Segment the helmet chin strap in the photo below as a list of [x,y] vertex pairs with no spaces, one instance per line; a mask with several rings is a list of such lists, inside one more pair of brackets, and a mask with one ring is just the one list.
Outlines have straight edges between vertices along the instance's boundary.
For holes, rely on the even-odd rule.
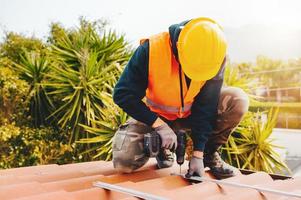
[[182,68],[180,63],[179,66],[179,76],[180,82],[179,80],[180,84],[180,91],[181,105],[181,112],[185,111],[184,110],[184,103],[183,90],[182,75]]
[[[172,50],[172,52],[175,57],[177,61],[178,62],[179,62],[178,55],[177,43],[179,35],[183,28],[184,28],[185,24],[186,24],[191,20],[186,20],[178,24],[172,25],[169,29],[169,33],[173,33],[170,36],[171,39],[170,39]],[[171,31],[172,30],[174,31]]]

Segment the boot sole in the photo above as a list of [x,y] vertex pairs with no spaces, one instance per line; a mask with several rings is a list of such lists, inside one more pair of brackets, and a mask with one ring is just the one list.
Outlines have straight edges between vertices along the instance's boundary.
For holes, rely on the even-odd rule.
[[235,175],[234,171],[232,174],[222,174],[215,172],[211,170],[210,171],[214,177],[220,180],[220,179],[224,179],[232,177],[236,176]]

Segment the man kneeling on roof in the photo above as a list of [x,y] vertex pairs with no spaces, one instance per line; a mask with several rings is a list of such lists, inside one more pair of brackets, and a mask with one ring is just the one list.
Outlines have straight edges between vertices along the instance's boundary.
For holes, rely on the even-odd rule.
[[247,112],[249,103],[247,95],[240,88],[228,87],[222,87],[225,67],[227,45],[222,28],[214,20],[207,18],[197,18],[169,26],[169,32],[163,32],[143,40],[131,58],[115,87],[113,96],[114,102],[122,108],[131,118],[119,128],[115,135],[113,143],[113,159],[114,167],[119,171],[129,173],[143,166],[148,160],[143,150],[143,135],[155,130],[161,137],[162,147],[156,159],[160,169],[173,166],[174,158],[171,149],[177,145],[177,139],[175,131],[184,129],[190,131],[193,143],[193,155],[189,163],[188,177],[193,175],[202,176],[205,167],[209,167],[216,177],[223,178],[234,176],[234,168],[223,161],[218,152],[219,147],[225,144],[230,134],[239,123],[243,116]]

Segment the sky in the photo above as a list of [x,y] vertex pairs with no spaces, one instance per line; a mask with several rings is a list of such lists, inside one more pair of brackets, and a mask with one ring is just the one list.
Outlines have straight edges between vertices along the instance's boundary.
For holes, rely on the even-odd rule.
[[229,46],[228,52],[231,59],[235,61],[250,61],[255,60],[257,55],[263,54],[271,57],[284,59],[301,57],[301,0],[295,0],[194,0],[152,0],[150,1],[138,0],[32,0],[0,0],[0,38],[4,38],[4,30],[22,33],[29,36],[32,35],[45,39],[49,31],[49,26],[51,22],[60,22],[66,27],[72,27],[77,26],[79,17],[82,16],[89,20],[105,19],[109,21],[111,27],[121,33],[125,34],[127,39],[136,47],[140,38],[144,38],[150,35],[167,30],[169,25],[180,22],[184,20],[202,16],[213,18],[224,27]]

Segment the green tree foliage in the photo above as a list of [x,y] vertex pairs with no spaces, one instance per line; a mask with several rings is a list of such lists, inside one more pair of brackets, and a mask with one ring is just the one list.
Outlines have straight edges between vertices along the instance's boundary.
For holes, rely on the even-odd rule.
[[42,52],[46,49],[46,45],[40,40],[34,37],[26,37],[20,34],[15,33],[11,32],[7,32],[5,36],[4,41],[0,46],[0,57],[5,58],[7,58],[13,61],[18,63],[21,59],[25,52],[29,52],[34,51]]
[[39,164],[56,163],[67,163],[79,159],[73,152],[73,148],[69,145],[67,145],[68,141],[66,135],[62,132],[56,129],[48,127],[35,128],[31,128],[31,119],[29,114],[30,100],[30,85],[25,81],[20,79],[16,73],[11,68],[0,66],[0,145],[0,168],[6,168],[26,166]]
[[258,85],[258,83],[256,79],[251,79],[247,74],[243,74],[241,68],[244,69],[246,69],[245,64],[239,65],[232,65],[229,63],[228,63],[225,70],[224,79],[224,86],[238,87],[239,88],[243,89],[251,98],[255,98],[254,91],[255,89]]
[[101,119],[103,106],[102,100],[105,93],[112,92],[113,86],[116,82],[122,70],[122,67],[129,58],[130,52],[128,45],[123,36],[120,36],[112,31],[108,31],[102,26],[98,29],[97,23],[90,23],[81,18],[79,29],[65,30],[56,24],[52,29],[52,33],[51,58],[52,62],[51,69],[51,73],[47,73],[47,82],[42,85],[49,87],[50,92],[48,94],[54,98],[59,100],[56,104],[56,110],[50,115],[57,118],[61,128],[70,130],[71,135],[70,142],[83,138],[84,134],[80,134],[82,129],[78,124],[94,127],[96,126],[95,121]]
[[271,87],[269,88],[277,87],[281,87],[300,86],[300,75],[301,63],[300,59],[293,59],[286,61],[281,60],[277,59],[272,59],[268,57],[262,55],[257,57],[255,64],[249,63],[243,63],[237,64],[238,69],[241,76],[247,76],[253,80],[257,80],[259,84],[257,87]]
[[[103,159],[109,159],[111,155],[111,143],[113,135],[119,124],[124,122],[126,114],[113,113],[118,107],[112,103],[110,96],[116,82],[132,52],[123,36],[107,29],[105,21],[89,22],[81,18],[79,27],[67,29],[57,23],[52,24],[47,44],[34,37],[28,37],[10,32],[5,35],[4,42],[0,44],[0,63],[1,69],[0,86],[1,98],[0,143],[3,152],[0,167],[11,167],[51,163],[56,159],[60,162],[82,160],[82,156],[76,154],[82,151],[91,153],[83,155],[93,156]],[[109,140],[94,143],[90,141],[84,146],[84,140],[75,145],[74,140],[94,138],[95,134],[91,133],[95,127],[99,134],[100,124],[111,129]],[[53,140],[49,141],[47,135],[51,135]],[[96,151],[89,151],[96,147]],[[85,160],[92,159],[86,156]],[[115,124],[110,127],[110,123]],[[68,146],[65,141],[69,141]]]
[[50,36],[48,38],[48,43],[51,44],[56,44],[61,37],[65,37],[63,36],[66,35],[69,31],[64,28],[60,23],[52,23],[50,27]]
[[301,63],[300,59],[292,59],[285,61],[277,59],[272,59],[268,57],[262,55],[257,57],[256,63],[247,63],[231,64],[232,68],[234,66],[239,71],[240,77],[248,76],[250,80],[257,80],[258,84],[257,87],[271,87],[269,88],[277,87],[281,87],[300,86],[300,78],[301,74],[300,71],[301,67]]
[[24,80],[20,80],[18,76],[14,72],[14,71],[7,67],[0,67],[0,125],[4,125],[7,123],[11,123],[16,121],[19,124],[26,123],[28,120],[28,106],[30,102],[27,97],[30,87]]
[[31,128],[26,126],[22,126],[18,127],[14,123],[10,124],[6,124],[0,127],[0,168],[9,168],[27,166],[35,165],[40,164],[48,164],[55,163],[62,164],[67,163],[72,161],[73,153],[73,149],[67,144],[68,140],[61,132],[52,128],[47,128],[43,127],[39,128]]
[[6,35],[2,44],[0,44],[0,58],[7,63],[2,62],[1,65],[9,67],[18,73],[21,79],[26,81],[30,87],[29,92],[27,95],[30,101],[30,110],[31,116],[34,121],[34,125],[38,127],[40,125],[45,124],[45,118],[49,115],[49,111],[51,107],[51,103],[47,97],[44,88],[40,84],[43,80],[44,76],[42,75],[48,71],[48,67],[47,52],[48,52],[47,45],[40,40],[34,37],[26,37],[21,34],[14,33],[9,31]]

